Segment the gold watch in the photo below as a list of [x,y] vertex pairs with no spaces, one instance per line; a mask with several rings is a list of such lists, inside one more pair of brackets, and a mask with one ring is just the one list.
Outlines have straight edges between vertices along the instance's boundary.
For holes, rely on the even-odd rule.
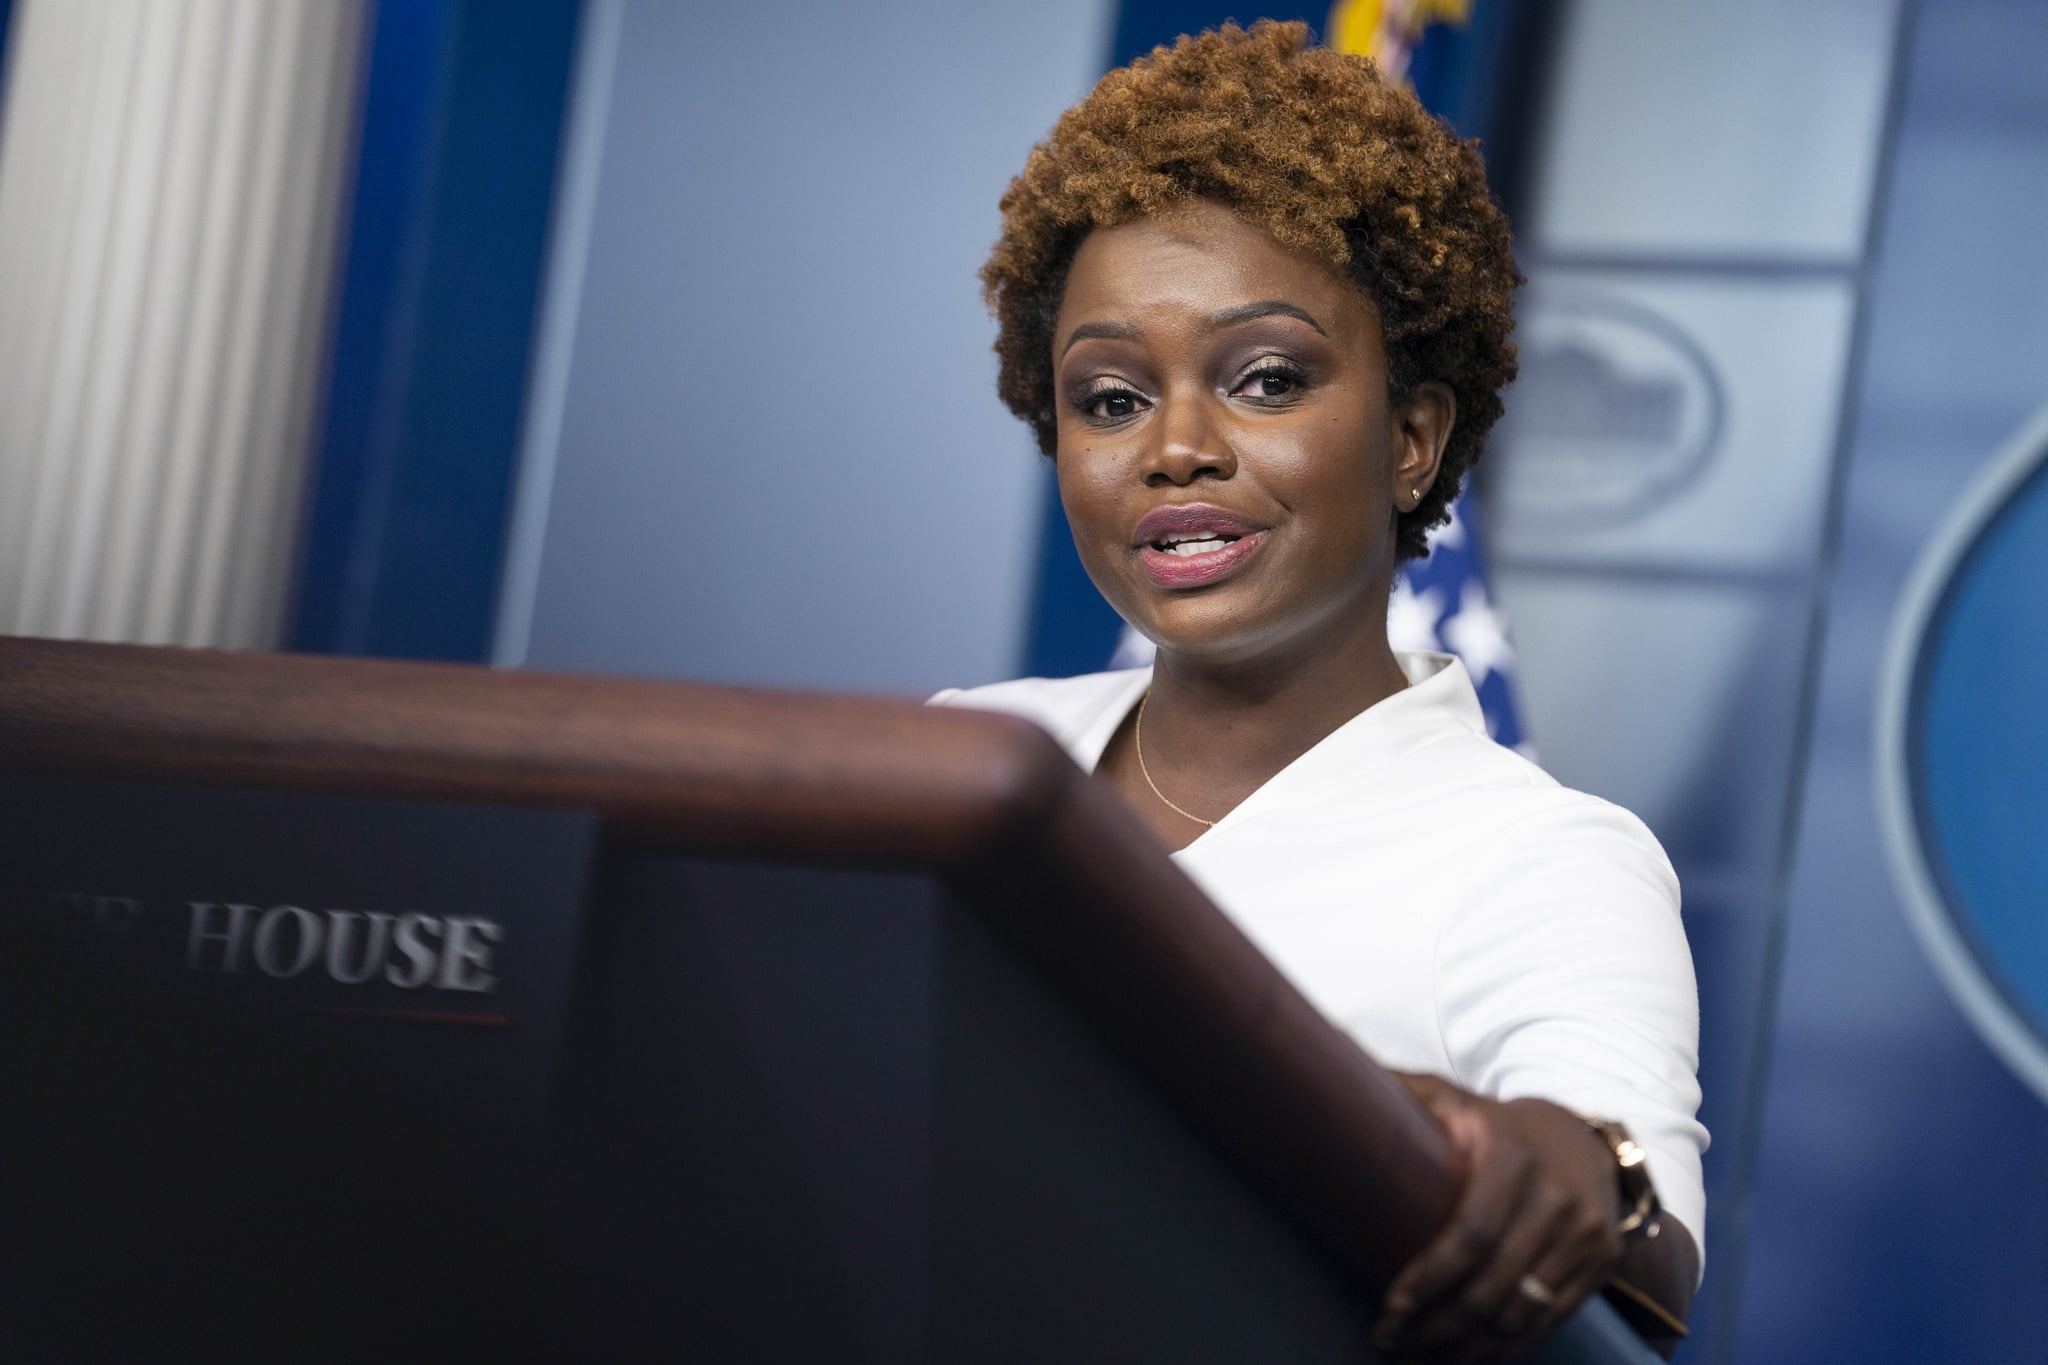
[[1655,1237],[1659,1231],[1660,1204],[1647,1172],[1647,1153],[1621,1123],[1580,1113],[1576,1116],[1609,1146],[1616,1160],[1618,1183],[1625,1215],[1616,1230],[1625,1235],[1647,1226],[1646,1236]]

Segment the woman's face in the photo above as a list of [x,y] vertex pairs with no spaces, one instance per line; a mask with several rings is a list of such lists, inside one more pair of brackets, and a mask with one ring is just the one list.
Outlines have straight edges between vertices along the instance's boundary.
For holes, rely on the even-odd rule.
[[1384,611],[1394,565],[1396,515],[1428,487],[1455,414],[1449,389],[1430,383],[1399,408],[1389,404],[1379,320],[1366,296],[1341,275],[1212,202],[1196,200],[1165,214],[1091,232],[1074,257],[1054,332],[1058,484],[1082,562],[1111,605],[1164,650],[1221,664],[1269,660],[1284,667],[1323,650],[1385,649]]

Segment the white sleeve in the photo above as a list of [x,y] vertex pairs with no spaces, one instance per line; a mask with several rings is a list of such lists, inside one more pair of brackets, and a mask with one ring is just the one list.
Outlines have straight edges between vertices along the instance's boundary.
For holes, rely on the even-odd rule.
[[1655,838],[1633,815],[1597,799],[1560,790],[1558,802],[1488,834],[1442,924],[1435,958],[1439,1027],[1459,1085],[1499,1099],[1534,1097],[1625,1124],[1648,1154],[1648,1171],[1662,1203],[1706,1251],[1701,1156],[1709,1137],[1697,1119],[1698,1003],[1692,963],[1680,918],[1677,879]]

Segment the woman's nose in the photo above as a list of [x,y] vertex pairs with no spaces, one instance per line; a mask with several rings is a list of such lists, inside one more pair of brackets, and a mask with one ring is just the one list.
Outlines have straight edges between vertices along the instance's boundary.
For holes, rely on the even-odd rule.
[[1236,471],[1236,460],[1218,404],[1209,394],[1162,398],[1155,412],[1146,449],[1145,481],[1149,484],[1185,485],[1203,477],[1228,478]]

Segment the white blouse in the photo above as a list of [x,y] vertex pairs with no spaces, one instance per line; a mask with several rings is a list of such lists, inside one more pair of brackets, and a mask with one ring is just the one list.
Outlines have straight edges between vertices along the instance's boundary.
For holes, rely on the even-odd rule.
[[[1648,1171],[1666,1209],[1705,1247],[1701,1154],[1709,1138],[1696,1117],[1698,1003],[1675,875],[1654,836],[1628,811],[1558,784],[1533,764],[1490,740],[1464,666],[1446,654],[1398,655],[1411,686],[1354,717],[1254,792],[1173,859],[1321,1010],[1388,1068],[1439,1075],[1493,1098],[1537,1097],[1624,1123],[1648,1152]],[[1008,712],[1036,721],[1090,771],[1152,680],[1149,668],[1058,680],[1028,679],[937,695],[932,703]]]

